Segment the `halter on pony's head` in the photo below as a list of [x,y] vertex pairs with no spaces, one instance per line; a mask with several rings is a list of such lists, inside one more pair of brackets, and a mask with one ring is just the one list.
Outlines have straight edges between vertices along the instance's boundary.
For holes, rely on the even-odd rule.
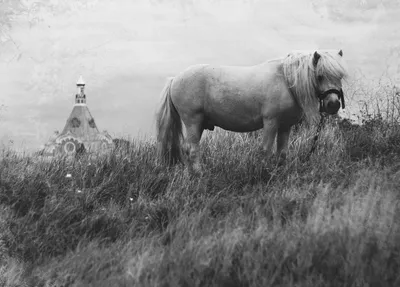
[[[325,107],[324,105],[324,101],[328,95],[332,94],[336,94],[341,102],[341,105],[342,109],[345,109],[345,103],[344,94],[342,88],[338,89],[332,88],[325,91],[321,92],[318,86],[317,91],[317,97],[319,100],[319,109],[320,113],[325,112],[327,112]],[[315,51],[313,57],[313,64],[316,69],[319,60],[320,60],[321,56],[317,51]],[[341,49],[338,53],[338,54],[341,58],[343,56],[343,52]],[[341,108],[339,106],[337,109]],[[315,76],[318,77],[318,75]]]
[[300,51],[292,52],[285,57],[282,62],[283,74],[286,80],[290,90],[297,103],[302,109],[304,118],[306,122],[315,122],[318,118],[318,113],[316,113],[316,98],[319,103],[321,111],[333,114],[337,112],[341,105],[344,107],[344,97],[341,88],[341,80],[347,76],[345,64],[342,60],[343,51],[321,51],[320,52]]
[[339,90],[335,89],[330,89],[316,96],[318,97],[320,104],[320,112],[324,112],[325,110],[323,104],[323,100],[330,94],[337,94],[339,99],[341,100],[341,108],[344,109],[345,109],[345,103],[344,94],[342,89]]

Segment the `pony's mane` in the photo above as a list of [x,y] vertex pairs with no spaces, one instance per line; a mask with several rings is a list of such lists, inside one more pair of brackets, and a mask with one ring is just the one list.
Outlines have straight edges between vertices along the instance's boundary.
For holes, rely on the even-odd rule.
[[313,61],[315,49],[314,51],[295,51],[286,56],[282,61],[283,72],[293,96],[303,111],[303,116],[306,122],[312,123],[317,119],[318,113],[318,99],[317,101],[318,84],[317,77],[321,75],[333,82],[338,82],[347,77],[347,72],[345,66],[339,61],[340,57],[337,51],[317,51],[321,57],[320,57],[316,66],[315,67]]

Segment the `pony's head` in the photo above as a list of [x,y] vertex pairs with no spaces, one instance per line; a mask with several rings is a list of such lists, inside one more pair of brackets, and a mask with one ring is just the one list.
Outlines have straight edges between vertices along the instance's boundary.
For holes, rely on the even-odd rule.
[[343,54],[342,50],[338,51],[325,50],[323,51],[303,52],[291,53],[283,60],[283,66],[284,74],[287,80],[292,93],[303,111],[307,122],[316,118],[318,107],[320,112],[325,112],[329,114],[336,114],[340,107],[345,108],[344,103],[344,97],[342,87],[342,81],[347,75],[347,73],[343,59]]
[[345,108],[345,104],[341,81],[346,76],[346,72],[341,61],[343,54],[341,49],[338,53],[331,53],[327,52],[319,53],[316,50],[313,55],[313,64],[315,68],[315,74],[317,81],[317,95],[320,101],[320,111],[330,114],[336,114],[340,107]]

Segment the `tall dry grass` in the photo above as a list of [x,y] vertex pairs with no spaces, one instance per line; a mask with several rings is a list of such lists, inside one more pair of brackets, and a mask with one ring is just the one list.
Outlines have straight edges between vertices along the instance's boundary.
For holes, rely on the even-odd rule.
[[400,242],[398,192],[400,188],[400,130],[397,122],[371,114],[360,127],[347,122],[329,119],[321,133],[315,153],[306,161],[315,130],[300,127],[292,136],[286,165],[278,166],[273,163],[262,164],[259,134],[235,134],[219,130],[206,134],[202,142],[202,161],[206,171],[203,177],[188,177],[181,165],[168,169],[155,163],[155,143],[150,140],[132,142],[98,158],[87,154],[72,161],[64,157],[48,159],[31,155],[21,156],[10,150],[3,150],[0,162],[0,268],[1,286],[367,286],[399,286]]

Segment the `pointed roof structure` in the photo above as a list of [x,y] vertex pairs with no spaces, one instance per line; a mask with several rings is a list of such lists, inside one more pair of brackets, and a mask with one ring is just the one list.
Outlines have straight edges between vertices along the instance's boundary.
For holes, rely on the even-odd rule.
[[75,103],[71,112],[61,133],[57,134],[45,145],[45,154],[73,154],[79,151],[84,150],[92,151],[96,152],[101,151],[105,151],[113,147],[114,143],[110,135],[106,132],[99,132],[94,119],[90,112],[86,102],[86,95],[84,91],[85,83],[82,76],[80,76],[76,84],[79,92],[75,96]]
[[77,86],[84,86],[85,84],[84,80],[83,79],[82,75],[81,74],[77,82]]

